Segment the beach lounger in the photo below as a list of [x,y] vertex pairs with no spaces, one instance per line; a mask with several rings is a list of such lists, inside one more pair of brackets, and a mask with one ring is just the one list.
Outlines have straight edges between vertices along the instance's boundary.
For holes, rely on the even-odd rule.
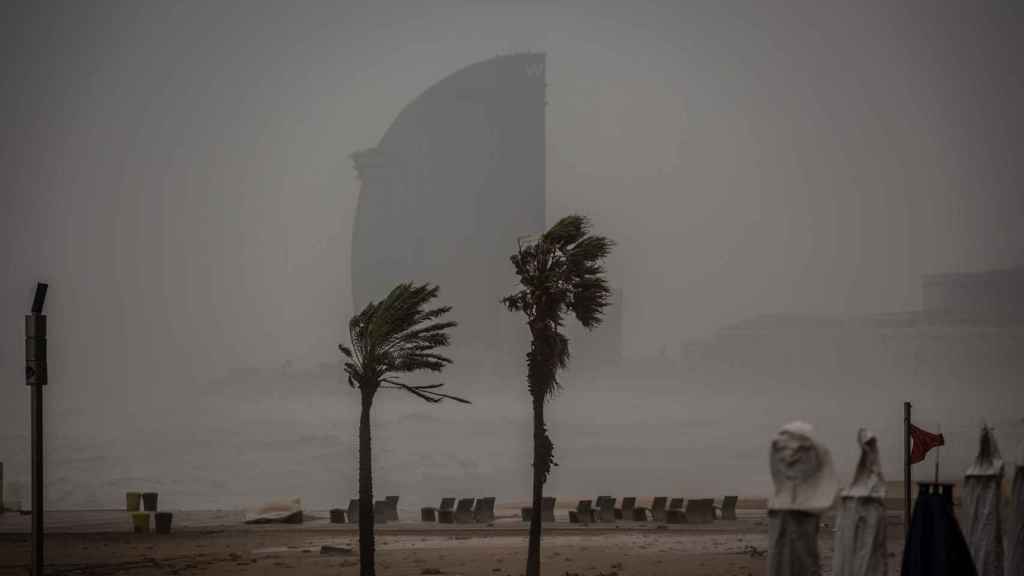
[[616,509],[616,519],[619,519],[627,521],[632,521],[635,519],[634,514],[636,498],[634,497],[624,497],[622,500],[621,508]]
[[358,524],[359,516],[359,499],[351,499],[349,505],[346,515],[349,524]]
[[391,522],[395,522],[399,521],[399,518],[397,510],[397,505],[399,500],[399,496],[386,496],[384,500],[388,503],[387,516],[387,521]]
[[595,514],[592,505],[592,501],[588,499],[578,501],[576,509],[569,512],[569,517],[570,523],[576,523],[589,524],[595,520]]
[[451,524],[455,522],[455,512],[456,498],[447,498],[442,500],[441,506],[438,510],[438,522],[441,523]]
[[669,503],[665,513],[666,517],[666,523],[673,524],[680,524],[686,522],[686,515],[683,508],[684,498],[672,498]]
[[[555,522],[554,509],[556,500],[555,497],[543,497],[542,502],[542,522]],[[523,507],[521,510],[521,517],[524,522],[528,522],[532,520],[532,507]]]
[[653,500],[650,512],[653,521],[658,522],[666,522],[666,506],[668,498],[666,497],[655,497]]
[[474,516],[474,521],[477,523],[489,523],[494,522],[495,518],[494,508],[495,504],[495,497],[485,497],[477,499],[473,512]]
[[614,523],[616,519],[615,514],[615,497],[606,496],[604,497],[599,497],[599,501],[597,513],[597,521],[603,523]]
[[719,509],[719,518],[726,520],[736,520],[736,507],[738,500],[738,496],[725,496],[723,499],[722,505]]
[[555,522],[555,516],[554,512],[556,500],[556,497],[544,497],[542,501],[542,522]]
[[710,523],[714,521],[714,503],[713,499],[692,499],[687,502],[685,512],[686,521],[689,523]]
[[454,514],[454,521],[458,524],[466,524],[474,522],[474,516],[473,511],[476,498],[463,498],[458,500]]
[[441,502],[439,507],[425,507],[421,508],[421,520],[424,522],[431,522],[452,523],[453,517],[451,514],[449,521],[443,521],[439,519],[442,511],[452,512],[455,505],[456,499],[454,498],[442,498]]
[[374,516],[374,524],[382,524],[387,522],[391,516],[390,510],[391,504],[386,500],[379,500],[374,502],[373,510]]

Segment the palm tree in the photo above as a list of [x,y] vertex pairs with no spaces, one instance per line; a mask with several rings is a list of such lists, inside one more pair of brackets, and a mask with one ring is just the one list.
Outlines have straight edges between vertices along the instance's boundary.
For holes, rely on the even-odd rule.
[[449,306],[427,309],[426,305],[438,295],[438,287],[427,284],[419,285],[405,283],[397,285],[380,303],[371,302],[349,321],[350,346],[338,345],[347,360],[344,365],[349,385],[359,390],[361,398],[359,437],[359,520],[360,576],[375,576],[374,522],[371,461],[370,415],[375,395],[380,389],[396,389],[410,393],[430,403],[437,403],[447,399],[469,404],[467,400],[437,391],[444,384],[410,385],[396,379],[400,374],[426,370],[439,372],[452,361],[435,350],[449,345],[450,339],[448,330],[456,326],[455,322],[438,320],[451,310]]
[[566,367],[569,359],[569,340],[562,332],[564,314],[568,311],[588,330],[600,324],[611,294],[601,263],[610,253],[613,242],[604,237],[590,234],[590,223],[585,217],[571,215],[563,218],[535,241],[519,244],[517,253],[510,257],[521,285],[520,290],[501,300],[510,311],[522,312],[526,317],[532,339],[531,348],[527,355],[528,387],[533,407],[533,428],[534,444],[532,509],[526,576],[540,576],[541,510],[544,484],[554,463],[553,444],[547,433],[543,412],[545,403],[560,387],[556,372]]

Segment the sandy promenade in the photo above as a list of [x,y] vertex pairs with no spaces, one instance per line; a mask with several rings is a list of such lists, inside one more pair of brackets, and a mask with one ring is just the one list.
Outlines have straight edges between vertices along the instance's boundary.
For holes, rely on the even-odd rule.
[[[230,574],[234,575],[319,574],[357,574],[357,537],[354,525],[331,525],[323,512],[310,512],[302,525],[243,525],[240,512],[176,512],[174,533],[166,535],[128,533],[127,514],[119,511],[51,512],[47,542],[48,574],[87,575]],[[729,575],[741,576],[765,574],[766,522],[764,510],[741,510],[737,521],[719,521],[706,525],[666,525],[627,522],[579,527],[563,521],[545,527],[543,566],[548,575]],[[428,574],[512,576],[522,574],[526,548],[526,524],[506,515],[491,525],[443,525],[406,521],[378,526],[378,572],[383,575],[411,575]],[[9,513],[0,516],[0,575],[28,574],[28,517]],[[902,545],[902,527],[898,514],[890,514],[889,550],[895,565]],[[832,545],[831,523],[827,517],[822,530],[821,547],[827,575]],[[321,553],[324,545],[337,548],[333,554]]]

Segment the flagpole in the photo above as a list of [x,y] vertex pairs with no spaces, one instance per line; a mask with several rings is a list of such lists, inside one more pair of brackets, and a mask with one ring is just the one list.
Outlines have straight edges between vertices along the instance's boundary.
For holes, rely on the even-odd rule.
[[905,519],[905,538],[909,531],[911,520],[911,466],[910,462],[911,448],[910,437],[911,415],[911,402],[904,402],[904,491],[905,501],[904,505]]

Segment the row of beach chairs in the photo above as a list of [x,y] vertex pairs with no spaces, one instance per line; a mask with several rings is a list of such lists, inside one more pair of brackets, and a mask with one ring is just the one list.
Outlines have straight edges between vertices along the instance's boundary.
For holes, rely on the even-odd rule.
[[421,507],[421,521],[450,524],[492,523],[495,519],[495,497],[454,499],[456,498],[442,498],[440,507]]
[[[721,506],[716,506],[713,499],[694,499],[655,497],[650,508],[636,506],[636,497],[623,497],[620,507],[616,507],[616,498],[609,496],[599,496],[594,500],[580,500],[575,510],[569,510],[569,522],[582,524],[597,523],[612,523],[618,521],[657,522],[670,524],[693,523],[710,523],[716,519],[735,520],[738,497],[734,496],[724,496]],[[495,519],[495,497],[457,499],[447,497],[442,499],[438,507],[421,507],[421,521],[454,524],[492,523]],[[397,509],[399,496],[387,496],[384,500],[374,502],[374,523],[395,522],[399,520]],[[331,509],[330,514],[332,523],[358,523],[359,499],[351,499],[347,510]],[[542,522],[555,522],[555,497],[544,497],[542,503]],[[521,518],[525,523],[532,520],[533,507],[523,507],[521,511]]]
[[[388,496],[383,500],[375,501],[373,509],[374,515],[374,523],[380,524],[388,522],[397,522],[399,519],[397,508],[399,496]],[[338,508],[334,508],[329,511],[331,523],[339,524],[343,523],[358,524],[359,508],[359,499],[351,499],[347,510]]]
[[[579,501],[575,510],[569,510],[569,523],[587,524],[592,523],[612,523],[618,521],[633,521],[644,522],[649,520],[669,524],[694,523],[711,523],[717,518],[725,520],[736,520],[737,496],[727,496],[723,498],[721,506],[716,506],[713,499],[692,499],[688,501],[682,498],[655,497],[650,508],[636,506],[636,497],[624,497],[620,507],[616,507],[616,498],[609,496],[599,496],[594,500],[587,499]],[[555,497],[545,497],[542,502],[542,522],[554,522]],[[532,518],[532,507],[525,507],[521,509],[521,519],[528,523]]]

